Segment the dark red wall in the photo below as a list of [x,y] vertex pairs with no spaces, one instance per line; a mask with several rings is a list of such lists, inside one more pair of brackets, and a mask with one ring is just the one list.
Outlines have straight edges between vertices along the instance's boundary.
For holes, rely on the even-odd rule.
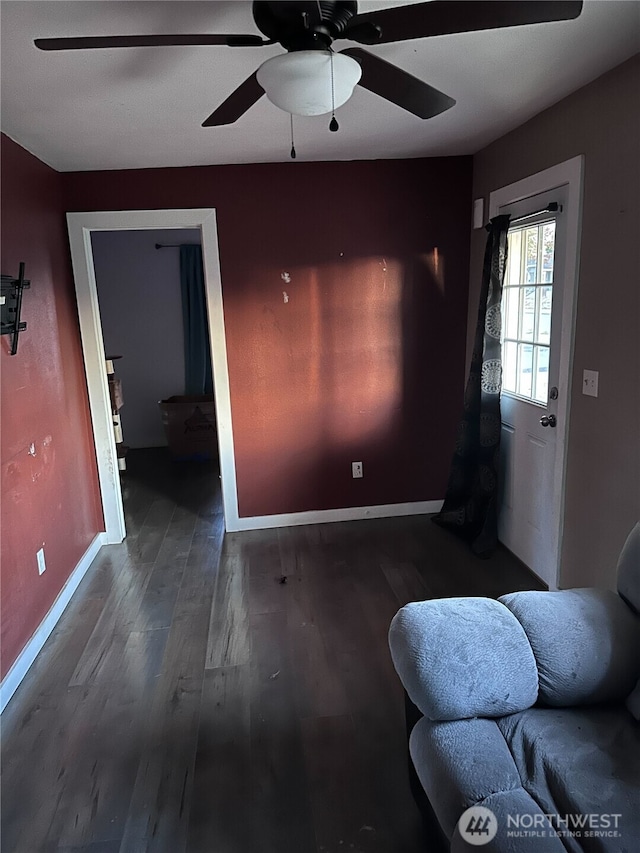
[[[229,166],[65,174],[67,210],[92,210],[214,207],[217,212],[240,513],[246,516],[426,500],[442,498],[463,389],[468,279],[471,158],[435,158],[418,160]],[[364,479],[352,480],[351,461],[363,461]]]
[[[0,342],[2,378],[2,669],[4,675],[46,614],[81,556],[102,526],[102,521],[64,212],[77,210],[213,207],[217,209],[240,510],[242,516],[436,499],[443,495],[463,385],[468,266],[471,158],[450,158],[398,161],[210,167],[59,175],[4,136],[2,140],[2,272],[14,274],[23,259],[33,288],[25,294],[24,317],[29,324],[16,357],[8,356],[8,337]],[[48,571],[38,577],[35,554],[44,543]],[[351,479],[351,461],[364,462],[364,479]]]
[[[18,354],[9,356],[9,336],[0,338],[2,427],[1,444],[2,495],[1,628],[2,649],[1,670],[3,677],[43,619],[69,576],[98,531],[103,529],[96,469],[65,222],[61,176],[3,135],[1,139],[2,173],[2,274],[17,275],[19,262],[24,261],[31,288],[25,291],[22,314],[29,327],[20,337]],[[37,574],[36,551],[44,545],[47,569],[41,577]]]
[[[240,512],[244,516],[435,499],[443,496],[453,433],[462,395],[467,295],[471,158],[441,158],[424,160],[231,166],[65,174],[68,210],[215,207],[217,211]],[[365,476],[360,482],[351,478],[351,461],[363,461]]]

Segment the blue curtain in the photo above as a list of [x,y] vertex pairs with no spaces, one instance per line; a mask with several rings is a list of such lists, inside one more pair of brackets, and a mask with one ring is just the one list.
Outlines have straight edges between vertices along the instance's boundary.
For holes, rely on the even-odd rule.
[[207,311],[201,246],[192,244],[180,245],[180,269],[184,339],[185,367],[185,395],[207,395],[213,393],[212,371]]

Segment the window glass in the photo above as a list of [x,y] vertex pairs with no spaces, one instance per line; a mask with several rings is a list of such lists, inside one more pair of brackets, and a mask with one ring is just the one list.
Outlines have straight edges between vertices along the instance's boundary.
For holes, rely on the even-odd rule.
[[517,375],[517,343],[510,341],[506,341],[503,345],[502,351],[503,369],[502,379],[503,389],[514,394],[517,389],[516,377]]
[[521,344],[518,344],[518,358],[517,393],[521,396],[532,398],[533,360],[533,346],[529,344]]
[[537,271],[538,247],[538,228],[527,228],[525,232],[526,258],[526,264],[525,281],[527,284],[534,283],[538,280]]
[[504,305],[503,314],[505,326],[505,337],[516,341],[518,337],[519,315],[519,305],[520,287],[511,287],[506,290],[504,297]]
[[553,294],[553,275],[555,244],[555,220],[538,224],[511,228],[508,237],[508,259],[502,303],[503,329],[502,333],[503,391],[537,403],[546,404],[548,392],[549,350],[551,338],[551,314]]
[[522,321],[520,332],[520,340],[534,341],[535,321],[535,304],[536,288],[532,287],[526,287],[521,290],[523,290],[524,302],[521,315]]
[[521,275],[522,253],[521,249],[522,241],[522,230],[510,232],[508,236],[508,242],[509,246],[507,272],[505,281],[507,285],[519,285],[521,282]]
[[539,299],[538,303],[537,332],[536,339],[538,343],[550,344],[551,320],[552,286],[543,286],[538,288]]
[[534,399],[538,402],[546,404],[548,396],[548,379],[549,357],[549,348],[544,346],[535,346],[535,386]]

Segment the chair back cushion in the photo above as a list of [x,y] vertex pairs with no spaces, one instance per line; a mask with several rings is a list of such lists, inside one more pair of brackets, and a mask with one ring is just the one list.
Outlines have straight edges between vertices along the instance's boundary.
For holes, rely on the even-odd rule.
[[619,558],[617,566],[617,587],[619,593],[636,612],[640,614],[640,522],[638,522],[628,536]]
[[425,716],[432,720],[454,720],[480,716],[496,717],[525,709],[536,701],[538,684],[535,660],[524,630],[510,611],[497,601],[485,598],[472,597],[429,600],[406,605],[395,616],[390,626],[389,643],[395,668],[410,698]]
[[640,619],[614,591],[589,588],[551,592],[528,591],[509,594],[499,599],[516,617],[524,629],[534,654],[538,670],[540,701],[550,706],[570,706],[612,701],[623,701],[631,691],[640,674]]

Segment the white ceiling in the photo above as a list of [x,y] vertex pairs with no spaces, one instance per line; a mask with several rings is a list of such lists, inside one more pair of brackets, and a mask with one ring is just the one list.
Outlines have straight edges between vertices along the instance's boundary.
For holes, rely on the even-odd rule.
[[[259,48],[179,47],[43,52],[34,48],[33,38],[87,35],[257,32],[248,0],[190,2],[186,0],[73,0],[3,0],[0,6],[2,34],[2,130],[42,160],[60,171],[287,161],[289,157],[289,116],[263,98],[232,126],[202,129],[201,123],[260,63],[283,50],[279,45]],[[456,99],[456,107],[425,122],[358,86],[352,99],[337,112],[341,131],[329,133],[327,116],[294,119],[298,160],[334,160],[399,158],[471,154],[640,50],[640,3],[635,0],[587,0],[578,20],[469,34],[451,35],[378,46],[369,49]],[[359,12],[400,4],[390,0],[359,2]],[[339,40],[337,50],[353,45]]]

